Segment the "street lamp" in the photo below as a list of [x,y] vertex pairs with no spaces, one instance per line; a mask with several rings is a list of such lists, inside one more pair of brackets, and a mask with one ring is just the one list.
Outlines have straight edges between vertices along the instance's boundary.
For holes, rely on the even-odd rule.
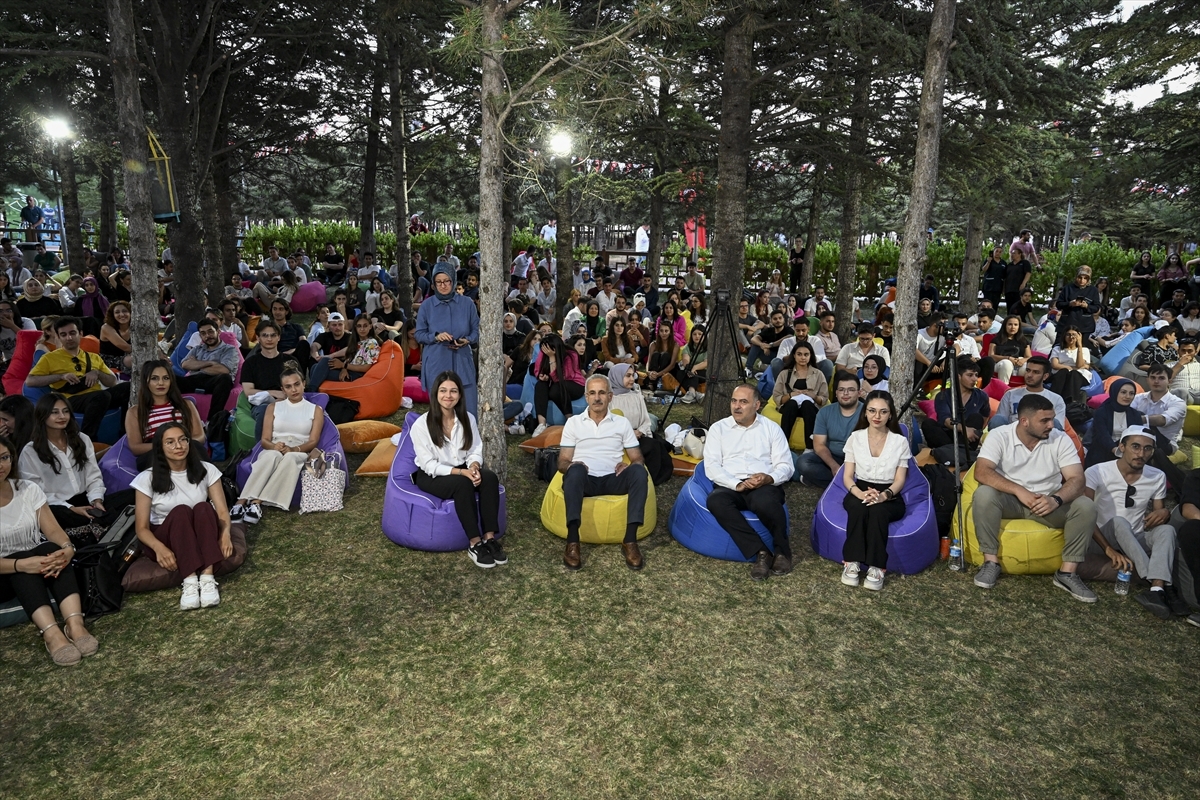
[[564,130],[559,130],[552,134],[549,143],[551,151],[555,156],[562,157],[567,156],[571,154],[573,142],[570,133]]
[[[571,287],[573,240],[570,182],[572,174],[571,154],[573,146],[572,137],[568,131],[561,129],[551,134],[549,146],[554,158],[555,175],[556,237],[556,253],[557,273],[555,277],[556,288],[561,298],[563,289],[569,291]],[[562,324],[563,303],[556,303],[554,323],[557,327]]]
[[56,142],[70,138],[74,135],[68,120],[60,118],[45,118],[42,123],[43,130],[49,138]]
[[68,121],[62,118],[43,118],[42,123],[43,131],[52,142],[55,156],[52,166],[52,174],[58,196],[55,212],[61,235],[61,242],[60,247],[65,261],[72,255],[67,252],[65,233],[66,227],[63,217],[62,198],[62,188],[58,172],[58,161],[62,156],[62,143],[73,137],[74,133]]

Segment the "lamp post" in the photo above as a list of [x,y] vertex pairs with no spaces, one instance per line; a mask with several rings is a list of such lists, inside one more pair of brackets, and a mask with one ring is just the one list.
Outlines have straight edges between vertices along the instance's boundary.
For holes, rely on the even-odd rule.
[[60,232],[60,242],[64,264],[69,264],[70,254],[67,245],[66,226],[63,207],[62,186],[60,181],[58,165],[62,158],[62,143],[73,137],[74,133],[68,121],[61,118],[47,118],[42,121],[42,127],[44,132],[53,144],[52,174],[57,194],[56,209],[56,217]]
[[557,221],[556,248],[557,269],[554,278],[556,297],[554,316],[556,328],[561,328],[565,312],[564,305],[573,287],[573,228],[571,216],[571,193],[569,184],[572,175],[571,155],[573,143],[570,133],[560,129],[552,134],[549,141],[550,150],[554,157],[555,171],[555,201]]

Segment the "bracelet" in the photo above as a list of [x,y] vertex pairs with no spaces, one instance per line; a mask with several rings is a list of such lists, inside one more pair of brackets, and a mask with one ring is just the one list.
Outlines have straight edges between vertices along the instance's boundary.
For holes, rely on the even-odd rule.
[[19,573],[19,569],[18,564],[19,559],[12,558],[14,574]]

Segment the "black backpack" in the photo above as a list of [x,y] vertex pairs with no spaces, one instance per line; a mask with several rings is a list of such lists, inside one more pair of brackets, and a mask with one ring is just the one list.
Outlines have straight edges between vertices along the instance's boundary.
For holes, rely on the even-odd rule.
[[535,475],[539,481],[550,482],[558,469],[559,447],[547,447],[535,449]]
[[648,474],[655,486],[661,485],[672,478],[674,473],[673,453],[672,448],[665,440],[649,437],[639,437],[639,444]]
[[360,405],[357,401],[330,395],[325,410],[335,425],[342,424],[354,421],[360,409]]
[[951,526],[958,499],[956,481],[951,471],[940,463],[924,465],[920,469],[930,485],[931,496],[938,527],[939,535],[943,538],[951,537]]

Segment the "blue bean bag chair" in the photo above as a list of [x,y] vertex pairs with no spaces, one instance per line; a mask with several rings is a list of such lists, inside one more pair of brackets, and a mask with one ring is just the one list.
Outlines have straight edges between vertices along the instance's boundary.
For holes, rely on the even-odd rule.
[[1098,365],[1100,370],[1106,376],[1115,375],[1124,361],[1132,355],[1139,344],[1154,330],[1152,326],[1147,326],[1132,332],[1122,339],[1101,358]]
[[[326,413],[321,435],[317,447],[326,453],[336,453],[341,458],[341,468],[345,471],[346,477],[345,485],[349,486],[350,473],[346,456],[341,443],[338,428]],[[244,487],[250,476],[254,463],[262,451],[261,441],[256,444],[247,457],[240,462],[237,469],[237,482],[240,489]],[[292,500],[291,508],[298,508],[300,503],[302,486],[298,480]]]
[[[124,433],[124,409],[110,409],[103,418],[94,441],[112,446]],[[26,385],[22,387],[22,394],[32,402],[36,404],[42,397],[52,391],[49,387],[30,387]],[[77,424],[82,425],[84,415],[80,413],[74,413]],[[33,362],[35,366],[44,353],[34,353]]]
[[188,343],[191,338],[198,330],[198,323],[192,321],[180,337],[176,346],[172,352],[170,358],[175,373],[179,376],[184,376],[188,373],[182,366],[182,362],[186,357],[190,349]]
[[[469,544],[467,535],[458,519],[453,500],[439,499],[421,490],[412,482],[412,474],[416,471],[415,452],[410,433],[420,414],[411,411],[406,418],[400,442],[390,472],[383,503],[382,528],[386,536],[397,544],[417,550],[444,552],[465,550]],[[506,493],[502,484],[499,490],[499,508],[497,537],[503,536],[506,529]]]
[[133,480],[138,473],[136,462],[136,457],[129,448],[126,435],[122,437],[102,455],[98,463],[107,494],[129,489]]
[[[537,380],[534,375],[527,375],[524,381],[520,397],[521,406],[534,403],[534,390]],[[550,402],[546,414],[547,425],[563,425],[566,421],[561,411],[554,402]],[[577,415],[583,413],[587,410],[586,398],[582,396],[572,402],[572,414]]]
[[[937,559],[939,550],[939,535],[929,484],[914,460],[910,458],[905,483],[901,495],[906,505],[906,515],[891,526],[887,547],[888,556],[887,571],[905,574],[916,574],[929,567]],[[847,514],[842,504],[847,492],[843,482],[844,466],[837,471],[831,484],[822,495],[815,510],[811,530],[811,544],[816,554],[841,564],[846,536]]]
[[1085,388],[1085,392],[1088,397],[1093,397],[1104,392],[1104,386],[1098,370],[1093,369],[1091,372],[1091,379],[1089,383]]
[[[669,515],[668,526],[673,538],[689,550],[713,558],[730,561],[744,562],[748,561],[726,531],[719,525],[706,506],[707,498],[714,488],[704,471],[704,460],[696,465],[694,472],[681,489]],[[755,515],[747,511],[743,515],[769,548],[774,549],[773,537]]]

